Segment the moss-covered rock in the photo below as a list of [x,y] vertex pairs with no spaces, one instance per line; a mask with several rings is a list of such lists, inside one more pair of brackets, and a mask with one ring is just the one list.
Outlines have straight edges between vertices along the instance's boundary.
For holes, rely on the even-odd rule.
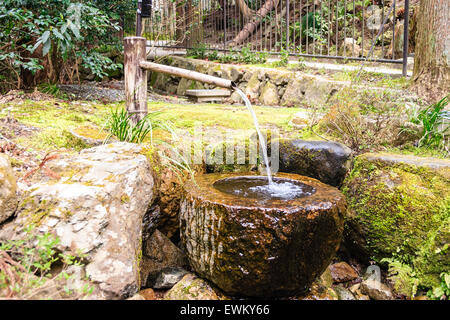
[[245,88],[244,92],[250,100],[253,100],[258,99],[260,92],[261,83],[259,79],[259,73],[255,71],[251,77],[248,82]]
[[394,258],[406,262],[412,266],[422,285],[429,286],[436,285],[441,272],[449,271],[450,261],[448,247],[450,234],[449,230],[450,204],[450,161],[446,160],[399,155],[379,154],[364,154],[355,159],[353,170],[345,181],[342,190],[346,196],[349,207],[349,213],[346,220],[345,241],[347,249],[361,257],[370,257],[379,261],[385,258]]
[[0,154],[0,223],[4,222],[7,219],[12,215],[13,215],[17,207],[18,199],[16,193],[17,190],[16,179],[12,170],[9,159],[6,155]]
[[260,102],[264,105],[278,105],[279,103],[279,98],[276,85],[270,82],[268,82],[261,88],[261,93],[259,98]]

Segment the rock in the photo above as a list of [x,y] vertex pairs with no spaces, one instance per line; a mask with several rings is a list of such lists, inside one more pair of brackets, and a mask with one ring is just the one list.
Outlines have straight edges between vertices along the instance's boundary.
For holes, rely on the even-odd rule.
[[340,88],[340,84],[319,77],[307,76],[303,76],[299,77],[297,76],[290,81],[283,96],[280,103],[284,106],[313,106],[324,105],[333,94]]
[[309,126],[312,126],[316,123],[322,118],[324,114],[315,112],[303,111],[301,111],[294,114],[292,119],[289,123],[296,129],[301,129],[305,128]]
[[318,279],[317,281],[322,285],[325,287],[331,287],[333,283],[333,280],[330,268],[331,265],[326,268],[326,269]]
[[356,300],[355,297],[352,292],[345,288],[341,286],[336,286],[332,288],[335,291],[338,296],[339,300]]
[[336,142],[320,141],[292,140],[281,139],[279,142],[280,172],[294,173],[311,177],[319,180],[324,183],[334,186],[340,186],[348,171],[351,150],[345,146]]
[[147,300],[140,294],[138,293],[136,294],[131,297],[126,299],[127,300]]
[[186,192],[181,204],[180,215],[180,233],[192,269],[200,276],[209,280],[227,294],[254,297],[270,297],[300,294],[306,290],[318,275],[322,274],[331,261],[339,246],[343,215],[345,215],[345,204],[337,189],[323,184],[317,180],[292,174],[277,174],[276,177],[293,179],[316,189],[315,193],[307,197],[290,200],[287,204],[274,201],[258,201],[254,199],[224,193],[213,187],[213,183],[224,178],[242,176],[242,172],[235,174],[207,174],[196,176],[195,183],[191,181],[185,184]]
[[[448,249],[450,242],[450,220],[448,217],[437,230],[430,232],[427,239],[418,252],[416,257],[413,262],[413,269],[416,275],[415,278],[419,277],[419,281],[422,286],[435,288],[441,286],[441,276],[442,272],[447,272],[444,270],[450,270],[450,253]],[[449,207],[446,208],[448,214]],[[413,277],[412,281],[417,281]]]
[[181,268],[170,267],[161,271],[161,272],[158,276],[153,287],[153,288],[158,289],[169,289],[171,288],[183,278],[188,272],[185,270]]
[[61,179],[40,176],[36,174],[33,178],[35,182],[28,188],[22,190],[24,196],[19,206],[16,219],[0,227],[0,241],[4,239],[24,239],[26,235],[22,226],[36,225],[34,232],[41,234],[51,233],[59,237],[60,242],[57,248],[60,252],[73,255],[79,252],[85,255],[83,259],[86,274],[94,285],[94,291],[89,299],[122,299],[133,295],[140,288],[138,264],[141,254],[142,220],[154,198],[154,181],[147,157],[143,155],[144,151],[143,147],[128,143],[116,143],[83,150],[77,156],[69,155],[47,162],[46,166]]
[[361,284],[361,292],[368,295],[371,299],[378,300],[391,300],[393,299],[393,295],[390,289],[384,284],[376,280],[372,279],[366,279],[368,280],[364,280]]
[[248,98],[252,101],[258,99],[260,90],[261,83],[259,79],[259,73],[255,72],[251,77],[249,80],[244,92]]
[[138,294],[144,298],[146,300],[157,300],[157,298],[153,289],[149,288],[147,289],[145,289],[138,292]]
[[187,90],[199,89],[203,89],[205,88],[203,84],[199,82],[191,80],[185,78],[181,78],[181,79],[178,85],[176,93],[178,95],[185,95]]
[[352,38],[345,38],[340,50],[340,55],[343,56],[357,57],[361,56],[362,51],[361,47],[357,44],[356,40]]
[[110,135],[102,129],[91,126],[82,126],[68,132],[73,136],[73,139],[78,139],[79,141],[74,140],[74,143],[87,146],[98,146],[104,143],[107,138],[110,142],[115,140],[108,137]]
[[0,224],[12,216],[15,212],[18,204],[16,179],[14,173],[10,164],[9,158],[4,154],[0,154]]
[[355,294],[359,291],[357,290],[360,290],[360,285],[361,287],[360,283],[356,283],[358,284],[354,284],[353,286],[349,287],[349,290],[354,294]]
[[242,78],[244,74],[242,71],[237,70],[237,69],[232,67],[231,69],[230,67],[230,80],[231,80],[236,83],[238,83]]
[[199,278],[193,274],[187,274],[171,289],[164,295],[164,300],[219,300],[224,297],[205,280]]
[[157,229],[150,238],[144,243],[143,254],[140,270],[142,282],[146,287],[154,287],[156,279],[163,270],[172,267],[182,267],[188,264],[187,262],[185,254],[163,234]]
[[358,273],[349,265],[345,262],[340,262],[338,263],[333,264],[329,267],[334,282],[345,282],[353,280],[357,278],[358,278]]
[[244,103],[243,99],[242,98],[239,94],[238,92],[234,91],[233,92],[230,97],[231,101],[234,103]]
[[279,104],[279,98],[276,85],[270,82],[267,82],[263,87],[261,90],[260,96],[259,97],[259,101],[264,105],[270,106]]
[[450,235],[449,204],[450,198],[450,160],[418,157],[412,156],[380,153],[378,154],[365,154],[356,158],[353,169],[344,183],[342,190],[347,197],[350,209],[346,222],[345,241],[346,248],[363,259],[373,256],[377,259],[391,258],[392,254],[399,255],[407,255],[412,258],[416,276],[424,283],[438,285],[439,281],[439,274],[448,270],[450,261],[449,252],[443,249],[448,246]]
[[317,282],[314,282],[311,286],[306,294],[298,298],[300,300],[339,300],[339,298],[337,294],[332,288],[324,286]]

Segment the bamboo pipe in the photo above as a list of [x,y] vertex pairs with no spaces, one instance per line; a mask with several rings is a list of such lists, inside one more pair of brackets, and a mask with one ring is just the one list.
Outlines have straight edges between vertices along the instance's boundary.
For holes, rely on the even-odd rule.
[[188,79],[210,84],[225,88],[231,89],[235,89],[237,86],[233,81],[216,77],[193,71],[171,66],[163,65],[147,61],[141,61],[139,65],[144,69],[173,75]]

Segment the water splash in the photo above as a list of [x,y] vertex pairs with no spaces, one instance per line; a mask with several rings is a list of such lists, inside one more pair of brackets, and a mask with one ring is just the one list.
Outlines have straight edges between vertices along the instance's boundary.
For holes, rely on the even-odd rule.
[[247,97],[240,89],[236,88],[234,88],[235,90],[241,97],[244,101],[247,108],[250,112],[253,118],[254,123],[258,136],[262,151],[266,169],[269,187],[274,185],[272,178],[272,175],[271,170],[269,165],[269,161],[267,151],[267,147],[264,139],[259,128],[259,124],[256,115],[252,106],[251,103]]
[[291,200],[309,196],[315,193],[315,189],[311,186],[294,180],[276,177],[275,177],[272,185],[267,184],[267,179],[262,176],[239,176],[237,177],[227,178],[219,180],[214,183],[214,188],[222,192],[246,198],[250,198],[262,200]]

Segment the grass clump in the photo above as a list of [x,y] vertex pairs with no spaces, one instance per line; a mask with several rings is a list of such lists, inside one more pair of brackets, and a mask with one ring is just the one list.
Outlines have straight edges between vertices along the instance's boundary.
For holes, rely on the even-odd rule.
[[142,143],[146,137],[150,135],[150,142],[153,143],[153,130],[158,128],[172,132],[173,131],[168,122],[161,121],[155,118],[161,113],[159,112],[150,112],[143,118],[135,123],[133,123],[132,116],[128,113],[126,109],[122,108],[111,111],[110,117],[106,126],[110,133],[109,137],[114,135],[119,141],[124,141],[132,143]]
[[415,124],[421,125],[423,129],[418,143],[418,147],[423,147],[432,148],[445,151],[448,155],[450,153],[449,146],[449,139],[448,135],[450,128],[450,111],[444,110],[444,108],[449,104],[450,94],[436,103],[419,110],[418,112],[411,117],[410,121]]

